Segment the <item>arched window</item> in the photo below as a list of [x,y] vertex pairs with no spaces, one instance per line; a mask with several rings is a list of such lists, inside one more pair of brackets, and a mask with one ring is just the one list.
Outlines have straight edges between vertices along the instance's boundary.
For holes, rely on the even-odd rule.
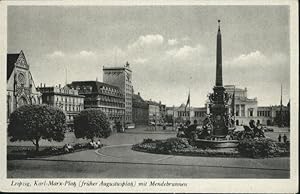
[[7,119],[9,119],[9,117],[11,110],[11,96],[9,95],[7,95]]
[[25,97],[21,97],[18,102],[18,107],[20,107],[24,105],[28,104],[28,103]]

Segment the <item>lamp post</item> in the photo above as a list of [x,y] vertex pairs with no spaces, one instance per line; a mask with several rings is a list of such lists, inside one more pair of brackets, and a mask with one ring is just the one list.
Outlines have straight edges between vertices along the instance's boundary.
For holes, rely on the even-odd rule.
[[175,106],[173,104],[173,114],[172,118],[173,124],[173,130],[175,130],[175,117],[174,119],[175,115]]

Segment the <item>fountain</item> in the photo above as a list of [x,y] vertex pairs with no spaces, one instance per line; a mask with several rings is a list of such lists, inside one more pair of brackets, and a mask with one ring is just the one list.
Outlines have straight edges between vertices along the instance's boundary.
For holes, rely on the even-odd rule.
[[206,133],[207,136],[195,139],[195,142],[198,147],[208,147],[213,149],[224,148],[236,148],[238,144],[238,140],[231,140],[228,138],[229,134],[233,129],[229,128],[230,123],[229,119],[230,117],[228,109],[228,105],[229,95],[225,92],[225,88],[223,87],[222,72],[222,50],[221,39],[220,20],[218,20],[217,46],[216,63],[216,83],[213,89],[213,93],[209,95],[210,104],[209,105],[209,109],[210,113],[204,123],[203,129],[207,131],[206,126],[209,125],[210,127],[210,133]]

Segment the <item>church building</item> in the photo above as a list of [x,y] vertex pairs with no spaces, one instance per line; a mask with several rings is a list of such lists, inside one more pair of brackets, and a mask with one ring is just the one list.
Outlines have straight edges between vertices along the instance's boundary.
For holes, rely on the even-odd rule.
[[30,104],[41,104],[41,98],[40,100],[41,95],[36,89],[32,75],[30,71],[30,67],[22,50],[20,53],[7,54],[7,120],[10,114],[17,108],[23,105]]

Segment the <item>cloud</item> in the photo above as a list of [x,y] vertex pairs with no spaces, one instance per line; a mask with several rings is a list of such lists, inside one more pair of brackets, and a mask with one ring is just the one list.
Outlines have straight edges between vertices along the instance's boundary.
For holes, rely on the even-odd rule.
[[184,47],[178,48],[177,48],[166,51],[167,56],[170,56],[176,59],[186,59],[186,58],[202,54],[204,50],[204,48],[199,44],[194,47],[187,45],[182,46]]
[[191,40],[190,37],[186,36],[185,38],[184,36],[181,40],[186,42]]
[[246,54],[242,54],[229,60],[225,61],[224,65],[225,64],[231,67],[231,68],[246,69],[253,68],[271,68],[273,69],[283,65],[284,64],[288,64],[288,56],[285,55],[281,53],[273,53],[270,55],[266,55],[260,51],[256,50]]
[[264,54],[259,51],[256,50],[256,51],[251,52],[247,54],[242,54],[234,58],[227,62],[228,63],[231,65],[238,66],[243,66],[260,65],[265,65],[268,60]]
[[80,51],[79,55],[80,53],[80,56],[86,57],[95,56],[95,53],[91,51],[81,50],[83,51]]
[[128,49],[142,48],[147,47],[155,47],[163,44],[164,40],[163,36],[158,34],[153,35],[151,34],[149,35],[141,36],[133,43],[129,45],[128,44]]
[[135,58],[137,59],[133,59],[133,63],[140,64],[141,64],[145,63],[149,60],[145,58]]
[[179,42],[175,39],[169,39],[168,42],[169,45],[174,46],[172,45],[177,45],[178,43]]
[[54,51],[53,53],[49,54],[46,55],[51,58],[59,57],[63,57],[66,55],[61,51]]
[[223,73],[224,81],[229,84],[233,84],[249,88],[249,96],[256,97],[256,95],[259,99],[259,103],[267,105],[270,103],[267,101],[272,99],[271,93],[280,90],[280,83],[288,87],[289,87],[290,76],[289,59],[288,54],[278,53],[274,53],[266,54],[258,50],[256,50],[245,54],[241,54],[229,60],[225,61],[223,68]]

